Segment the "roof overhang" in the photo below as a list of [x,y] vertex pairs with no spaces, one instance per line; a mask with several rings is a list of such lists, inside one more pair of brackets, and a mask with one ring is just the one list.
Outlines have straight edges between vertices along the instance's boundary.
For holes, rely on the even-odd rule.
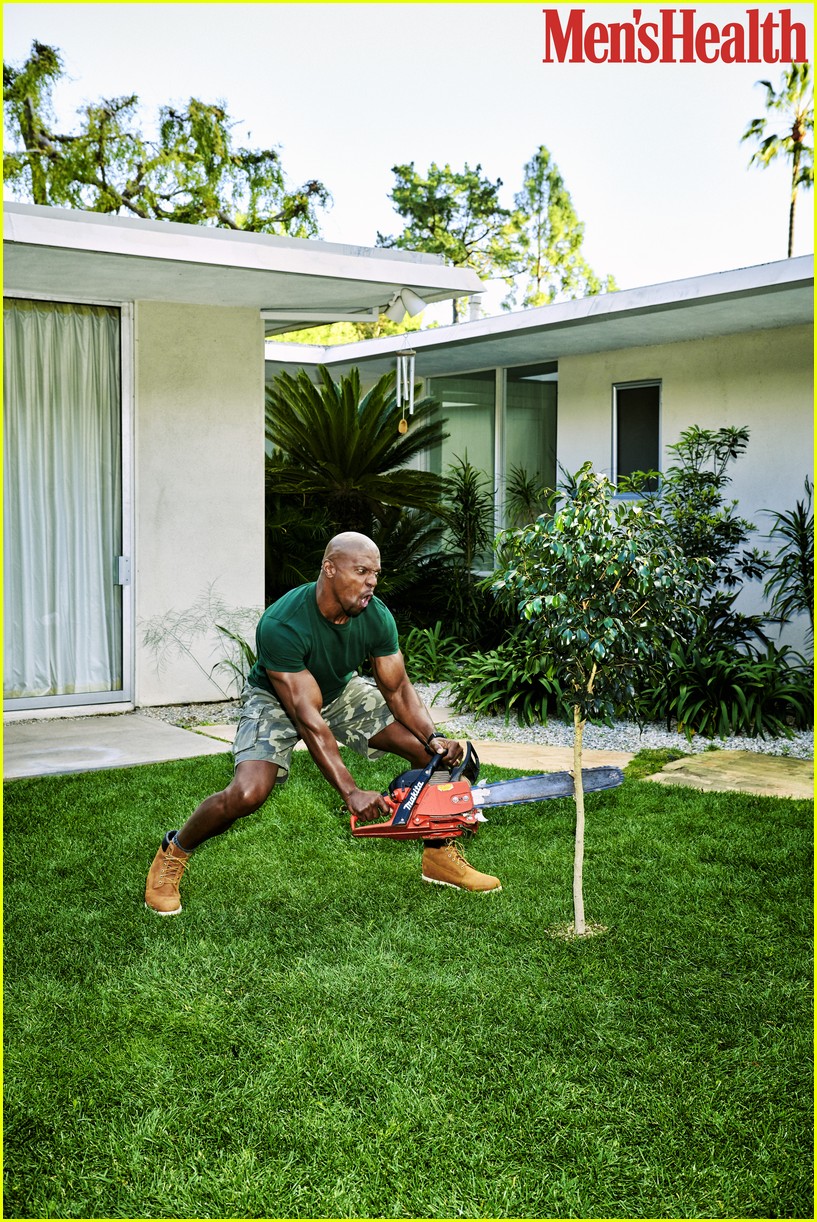
[[[434,376],[492,368],[542,364],[572,356],[627,348],[658,345],[813,322],[813,255],[608,294],[412,333],[411,346],[417,353],[417,375]],[[398,336],[327,348],[278,342],[266,343],[267,372],[298,366],[307,367],[324,364],[339,374],[356,365],[375,377],[394,367],[395,354],[406,341]]]
[[150,301],[256,308],[263,314],[267,335],[342,319],[369,320],[387,307],[401,289],[408,288],[429,304],[482,292],[483,285],[473,270],[448,267],[434,255],[370,248],[31,205],[4,203],[4,293],[87,302],[116,303]]

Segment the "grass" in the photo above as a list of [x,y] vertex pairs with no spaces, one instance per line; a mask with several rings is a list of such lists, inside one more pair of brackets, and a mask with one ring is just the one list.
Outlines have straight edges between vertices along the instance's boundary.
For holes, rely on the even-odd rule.
[[[305,756],[297,756],[289,784],[255,817],[197,853],[183,887],[184,914],[161,920],[142,906],[144,878],[161,834],[230,776],[226,757],[11,783],[5,801],[5,1217],[74,1218],[567,1217],[811,1217],[811,803],[657,787],[628,777],[622,788],[587,798],[586,915],[609,931],[584,943],[555,940],[548,928],[571,918],[572,801],[500,809],[465,851],[474,865],[501,874],[502,894],[475,896],[419,884],[419,845],[351,839],[337,798]],[[402,767],[394,758],[371,765],[355,759],[355,776],[379,789]],[[510,773],[485,767],[490,780]]]

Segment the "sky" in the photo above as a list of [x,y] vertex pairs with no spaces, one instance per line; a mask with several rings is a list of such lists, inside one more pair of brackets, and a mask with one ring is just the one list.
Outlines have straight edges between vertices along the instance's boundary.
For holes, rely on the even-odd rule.
[[[762,171],[748,166],[751,147],[739,140],[749,121],[764,112],[760,78],[779,86],[784,67],[777,64],[544,64],[542,3],[261,3],[3,3],[4,60],[21,65],[35,39],[60,49],[69,78],[55,90],[56,115],[63,131],[74,130],[80,105],[106,97],[137,93],[146,129],[163,103],[183,104],[191,96],[227,105],[238,144],[278,147],[291,186],[316,177],[327,185],[335,202],[320,224],[322,238],[354,245],[374,246],[378,233],[397,234],[403,226],[388,197],[394,183],[391,166],[412,161],[424,172],[432,161],[459,169],[480,164],[486,177],[503,180],[501,200],[509,205],[522,183],[523,167],[542,143],[550,150],[585,229],[584,254],[597,275],[614,275],[619,288],[632,288],[786,258],[789,175],[784,162]],[[745,22],[748,4],[690,4],[701,20]],[[795,255],[813,251],[813,199],[801,194]],[[634,4],[585,4],[590,22],[633,20]],[[808,29],[809,59],[813,53],[813,10],[811,4],[760,5],[763,15],[785,8]],[[665,5],[640,5],[644,20]],[[492,312],[500,297],[489,292],[485,302]]]

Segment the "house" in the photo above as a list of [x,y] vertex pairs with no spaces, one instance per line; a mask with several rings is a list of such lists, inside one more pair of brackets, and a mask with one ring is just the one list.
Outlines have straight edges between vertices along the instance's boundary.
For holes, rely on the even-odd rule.
[[373,318],[406,291],[429,303],[479,293],[480,281],[470,270],[452,269],[430,256],[196,227],[28,205],[4,205],[4,544],[4,707],[9,715],[116,711],[138,706],[211,700],[219,695],[209,675],[224,649],[211,614],[249,607],[253,618],[264,603],[264,336],[279,330],[348,318]]
[[[357,365],[369,382],[391,367],[406,338],[373,340],[330,349],[264,341],[265,336],[341,319],[371,319],[403,294],[430,303],[480,293],[477,275],[425,255],[242,233],[26,205],[4,205],[4,693],[7,716],[90,712],[215,699],[211,670],[225,651],[213,620],[245,609],[250,623],[263,603],[263,394],[265,374],[325,364],[337,374]],[[425,461],[438,471],[463,452],[495,482],[497,525],[502,525],[505,480],[515,466],[552,483],[559,464],[572,471],[588,459],[614,476],[635,466],[666,465],[668,447],[689,424],[749,426],[750,451],[736,466],[733,488],[743,514],[765,527],[764,510],[791,508],[812,471],[812,375],[813,261],[801,258],[412,333],[417,373],[439,399],[451,438]],[[796,625],[786,639],[801,647],[802,631]],[[756,589],[745,609],[760,606]]]
[[[668,449],[688,426],[750,428],[749,449],[732,468],[731,495],[738,500],[741,514],[758,526],[758,545],[768,546],[769,510],[791,510],[813,473],[813,258],[809,256],[480,319],[410,335],[417,376],[438,399],[450,436],[438,453],[426,456],[429,468],[439,470],[464,453],[494,484],[497,528],[503,524],[506,480],[515,466],[553,486],[559,466],[573,472],[588,460],[615,481],[621,473],[668,466]],[[296,367],[312,370],[321,363],[337,376],[356,366],[368,383],[393,366],[405,339],[369,340],[328,349],[282,342],[266,343],[266,379]],[[742,593],[739,607],[749,613],[763,610],[762,583],[752,583]],[[781,639],[802,651],[805,624],[788,624]]]

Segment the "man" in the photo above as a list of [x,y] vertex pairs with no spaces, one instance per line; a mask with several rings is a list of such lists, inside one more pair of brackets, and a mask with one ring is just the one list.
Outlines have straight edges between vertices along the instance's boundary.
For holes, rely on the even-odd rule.
[[[244,690],[242,714],[234,741],[235,772],[229,787],[203,801],[178,831],[167,832],[149,870],[145,894],[145,905],[164,916],[181,913],[179,883],[192,852],[207,840],[228,830],[237,819],[259,810],[276,785],[286,781],[293,747],[301,737],[324,777],[341,795],[349,812],[369,821],[390,810],[381,793],[359,789],[340,756],[338,741],[373,759],[387,751],[402,756],[414,767],[425,767],[431,751],[442,753],[449,767],[462,759],[462,745],[439,735],[407,676],[392,615],[374,592],[380,572],[380,553],[370,538],[352,531],[335,536],[327,545],[318,580],[290,591],[265,611],[257,628],[257,660]],[[426,840],[422,860],[422,881],[478,892],[501,891],[499,879],[475,871],[465,859],[458,841]],[[376,687],[355,673],[366,657],[370,658]]]

